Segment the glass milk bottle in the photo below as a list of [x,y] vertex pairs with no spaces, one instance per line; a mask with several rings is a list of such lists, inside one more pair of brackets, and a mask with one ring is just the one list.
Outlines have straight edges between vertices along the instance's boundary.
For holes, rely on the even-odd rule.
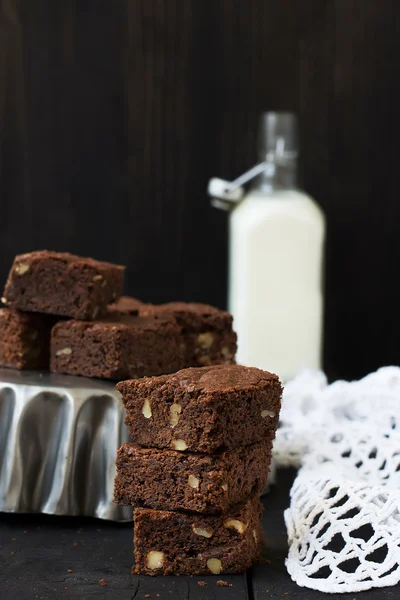
[[238,348],[237,363],[254,366],[275,372],[285,381],[294,377],[303,367],[320,368],[322,351],[323,296],[322,270],[325,230],[325,219],[322,211],[312,198],[297,187],[297,158],[298,152],[296,118],[292,113],[270,113],[262,115],[260,136],[261,172],[242,200],[235,202],[235,208],[230,212],[229,283],[229,309],[234,317],[234,326],[238,336]]

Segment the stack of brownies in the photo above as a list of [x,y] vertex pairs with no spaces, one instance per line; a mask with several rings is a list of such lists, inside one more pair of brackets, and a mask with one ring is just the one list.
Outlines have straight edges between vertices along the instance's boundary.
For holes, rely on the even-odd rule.
[[203,304],[177,302],[156,306],[123,296],[124,267],[64,253],[39,251],[15,257],[1,300],[4,306],[0,311],[0,366],[22,369],[47,369],[59,373],[117,380],[127,414],[126,420],[133,443],[125,443],[118,452],[114,499],[121,504],[134,506],[135,572],[150,574],[179,574],[233,573],[245,571],[258,555],[261,538],[261,506],[259,497],[267,478],[273,440],[278,423],[282,388],[277,376],[258,369],[235,365],[236,335],[232,328],[232,317],[228,313]]
[[51,372],[117,380],[172,373],[187,366],[208,365],[235,362],[236,336],[232,329],[232,317],[228,313],[203,304],[174,303],[158,306],[147,305],[133,298],[122,297],[124,267],[64,253],[39,251],[15,257],[2,298],[5,308],[0,309],[0,366],[22,369],[51,369]]
[[234,365],[183,369],[175,374],[122,382],[117,385],[127,412],[126,420],[133,443],[126,443],[118,450],[115,501],[121,505],[134,505],[134,528],[135,566],[132,572],[152,575],[173,573],[184,574],[236,573],[245,571],[258,556],[261,533],[261,507],[259,496],[266,482],[271,456],[272,443],[278,423],[282,388],[277,376],[258,369]]
[[[5,308],[0,309],[0,366],[22,369],[45,369],[49,367],[51,330],[75,321],[59,321],[64,318],[85,320],[89,322],[107,315],[108,311],[107,306],[122,295],[124,267],[75,256],[65,253],[39,251],[15,257],[1,300]],[[65,348],[63,353],[73,361],[74,357],[70,348]],[[55,353],[58,359],[58,348]]]

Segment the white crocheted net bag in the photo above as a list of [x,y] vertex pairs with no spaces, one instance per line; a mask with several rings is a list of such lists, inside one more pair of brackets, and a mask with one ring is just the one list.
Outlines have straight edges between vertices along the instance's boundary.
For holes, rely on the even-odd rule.
[[286,386],[280,423],[274,447],[274,456],[279,466],[301,466],[291,491],[291,503],[285,514],[289,543],[289,552],[286,564],[289,574],[297,584],[325,592],[355,592],[371,588],[394,585],[400,580],[400,369],[396,367],[386,367],[358,382],[338,382],[329,386],[323,373],[306,371]]

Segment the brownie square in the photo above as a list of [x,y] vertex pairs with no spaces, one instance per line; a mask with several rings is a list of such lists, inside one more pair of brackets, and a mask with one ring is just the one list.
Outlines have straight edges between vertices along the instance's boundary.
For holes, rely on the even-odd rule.
[[199,303],[172,302],[163,305],[143,307],[140,314],[153,314],[173,317],[181,328],[185,359],[184,367],[207,366],[218,364],[230,364],[235,362],[235,356],[237,348],[237,337],[232,328],[233,317],[228,313],[208,305]]
[[223,515],[204,515],[140,508],[134,509],[134,545],[135,565],[132,570],[133,574],[164,575],[174,574],[189,575],[235,573],[244,573],[259,556],[261,536],[261,504],[258,498],[253,498],[240,508],[234,509]]
[[124,267],[77,256],[71,254],[46,251],[37,251],[30,253],[16,256],[5,286],[2,301],[6,306],[25,311],[37,312],[70,317],[76,319],[91,320],[107,314],[107,305],[119,298],[122,292],[124,272]]
[[51,329],[55,322],[55,318],[45,315],[41,315],[30,313],[25,313],[10,309],[0,309],[0,366],[13,368],[21,370],[26,369],[48,369],[49,365],[50,334]]
[[51,355],[50,366],[52,372],[118,380],[122,379],[174,372],[182,363],[182,356],[179,345],[179,328],[171,321],[145,317],[125,315],[110,315],[104,320],[95,322],[71,320],[59,323],[53,328],[51,336]]
[[162,510],[183,510],[208,514],[225,512],[231,507],[239,504],[252,495],[260,495],[266,483],[271,459],[272,440],[267,440],[227,452],[213,455],[184,453],[173,450],[163,450],[151,448],[143,448],[131,443],[126,443],[119,449],[116,463],[117,467],[117,475],[115,481],[115,502],[124,505],[142,506]]
[[130,428],[130,434],[133,441],[144,447],[171,448],[176,450],[209,453],[221,452],[267,439],[273,439],[277,428],[281,403],[282,387],[277,376],[263,370],[237,365],[221,365],[217,366],[185,369],[172,375],[120,382],[117,386],[122,395],[122,400],[127,411],[126,423]]

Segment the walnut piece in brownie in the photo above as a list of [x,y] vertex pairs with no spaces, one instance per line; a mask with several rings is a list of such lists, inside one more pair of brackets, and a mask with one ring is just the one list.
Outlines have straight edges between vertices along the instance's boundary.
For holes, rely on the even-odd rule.
[[173,317],[181,328],[182,334],[182,342],[184,346],[185,362],[184,367],[207,366],[218,364],[230,364],[235,362],[235,356],[237,348],[237,337],[232,328],[233,316],[226,312],[205,304],[197,303],[173,302],[156,306],[144,306],[141,310],[141,314],[153,314]]
[[126,296],[122,296],[120,299],[108,306],[109,313],[126,314],[134,316],[139,314],[140,309],[148,305],[135,298]]
[[50,337],[51,328],[56,322],[56,318],[46,315],[42,315],[31,313],[25,313],[10,309],[0,309],[0,366],[18,369],[48,369],[49,365]]
[[178,574],[197,575],[245,572],[258,557],[261,538],[261,504],[258,498],[254,497],[243,506],[232,510],[222,515],[215,516],[140,508],[134,509],[134,545],[135,565],[131,571],[136,574],[159,575]]
[[[131,443],[126,443],[119,449],[116,463],[117,467],[117,475],[115,481],[115,502],[123,505],[144,506],[150,508],[170,510],[184,510],[208,514],[225,512],[231,507],[240,503],[253,494],[260,495],[266,483],[271,459],[272,439],[263,441],[224,453],[211,455],[179,452],[174,450],[162,450],[151,448],[143,448]],[[145,408],[145,416],[151,418],[150,412]]]
[[67,253],[52,252],[44,250],[16,256],[7,280],[2,300],[6,306],[25,311],[37,312],[88,320],[92,320],[107,314],[107,305],[120,297],[122,292],[124,272],[125,267],[95,260],[91,258],[83,258]]
[[137,443],[146,447],[169,448],[181,451],[201,452],[210,454],[220,451],[224,451],[263,440],[274,438],[278,422],[281,403],[282,387],[277,376],[259,369],[237,365],[220,365],[218,366],[185,369],[171,375],[121,382],[116,386],[122,395],[122,400],[127,411],[126,423],[130,428],[131,438]]
[[117,380],[176,371],[182,363],[182,356],[179,345],[179,329],[174,322],[155,318],[115,314],[97,322],[71,320],[58,323],[52,330],[50,367],[52,372]]

